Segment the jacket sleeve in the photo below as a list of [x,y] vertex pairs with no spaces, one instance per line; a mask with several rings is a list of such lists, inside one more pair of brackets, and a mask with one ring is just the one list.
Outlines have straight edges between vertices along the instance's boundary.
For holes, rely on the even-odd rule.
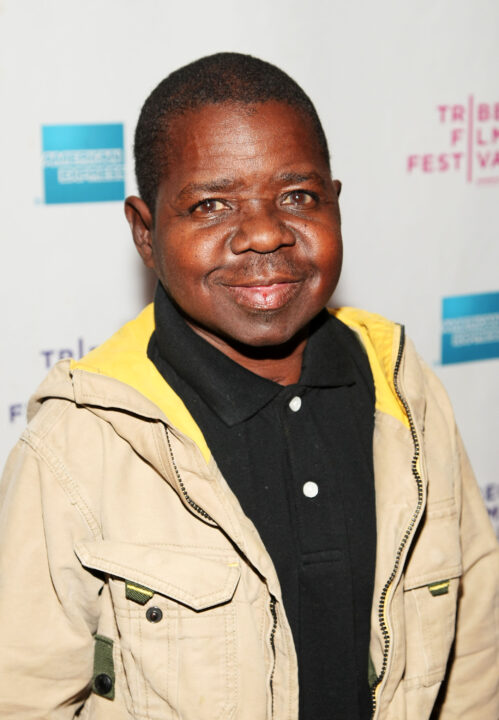
[[92,679],[94,645],[101,581],[83,569],[73,551],[75,541],[96,535],[78,499],[63,463],[51,454],[41,441],[27,431],[9,457],[0,487],[0,717],[4,720],[60,720],[73,717],[76,709],[83,702],[77,698]]
[[499,716],[499,547],[478,487],[460,437],[457,432],[458,465],[461,482],[457,483],[461,508],[461,545],[463,561],[463,573],[458,604],[455,644],[446,682],[441,691],[439,705],[433,717],[443,720],[496,720]]

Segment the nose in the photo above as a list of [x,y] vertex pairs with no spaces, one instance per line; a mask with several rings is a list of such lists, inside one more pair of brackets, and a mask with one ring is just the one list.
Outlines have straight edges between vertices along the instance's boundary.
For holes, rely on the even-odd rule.
[[241,213],[239,224],[231,238],[231,249],[234,254],[238,254],[250,251],[258,253],[271,253],[284,246],[290,246],[295,244],[295,237],[291,229],[282,222],[277,209],[258,202],[244,209]]

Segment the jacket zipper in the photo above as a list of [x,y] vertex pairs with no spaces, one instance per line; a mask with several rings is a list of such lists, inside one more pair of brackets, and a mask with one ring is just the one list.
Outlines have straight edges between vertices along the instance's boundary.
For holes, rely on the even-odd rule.
[[275,646],[275,635],[277,627],[277,622],[276,599],[273,595],[271,595],[270,606],[270,611],[273,619],[271,631],[270,636],[270,644],[272,652],[272,668],[270,678],[271,704],[271,708],[272,718],[274,715],[274,704],[273,681],[274,676],[276,659]]
[[184,497],[189,506],[205,519],[215,524],[217,524],[210,515],[192,500],[187,491],[176,464],[170,439],[170,434],[167,427],[164,426],[170,458],[179,486]]
[[372,697],[372,717],[376,714],[377,702],[376,692],[385,677],[391,640],[385,617],[388,592],[399,568],[401,556],[414,529],[423,505],[423,484],[418,465],[420,456],[420,444],[411,412],[408,403],[401,393],[398,382],[400,367],[405,344],[405,329],[401,325],[401,336],[394,371],[394,387],[397,395],[405,410],[408,420],[414,448],[414,452],[411,464],[411,470],[417,484],[418,499],[416,508],[413,514],[396,553],[394,566],[392,572],[381,593],[378,611],[378,617],[384,641],[382,668],[376,682],[371,689]]

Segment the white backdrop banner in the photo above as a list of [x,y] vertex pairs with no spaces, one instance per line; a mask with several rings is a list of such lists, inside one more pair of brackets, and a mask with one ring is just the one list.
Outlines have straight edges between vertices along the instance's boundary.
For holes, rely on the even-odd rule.
[[2,263],[1,270],[2,332],[0,418],[0,463],[24,428],[26,401],[52,364],[66,356],[80,357],[132,317],[151,299],[153,283],[136,258],[121,206],[125,194],[136,192],[132,156],[133,134],[140,107],[152,88],[172,70],[200,56],[223,50],[247,52],[278,64],[298,81],[315,101],[330,142],[334,175],[343,181],[342,204],[345,251],[344,272],[332,304],[357,305],[404,323],[422,355],[446,384],[493,523],[499,535],[499,214],[499,6],[496,0],[424,0],[412,5],[394,0],[364,1],[316,0],[308,6],[298,0],[220,0],[214,7],[198,0],[175,3],[164,0],[44,0],[0,0],[0,55]]

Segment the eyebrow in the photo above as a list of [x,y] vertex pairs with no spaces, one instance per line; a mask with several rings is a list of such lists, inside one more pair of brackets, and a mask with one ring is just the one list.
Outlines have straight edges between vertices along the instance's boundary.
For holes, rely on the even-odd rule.
[[177,196],[179,200],[184,200],[199,196],[199,194],[205,194],[218,193],[230,190],[236,190],[243,185],[242,183],[230,178],[217,178],[204,183],[189,183],[181,190]]
[[281,183],[290,184],[299,184],[304,182],[311,181],[318,183],[321,187],[325,187],[325,181],[324,177],[320,174],[314,171],[308,173],[285,172],[280,174],[276,177],[276,181]]

